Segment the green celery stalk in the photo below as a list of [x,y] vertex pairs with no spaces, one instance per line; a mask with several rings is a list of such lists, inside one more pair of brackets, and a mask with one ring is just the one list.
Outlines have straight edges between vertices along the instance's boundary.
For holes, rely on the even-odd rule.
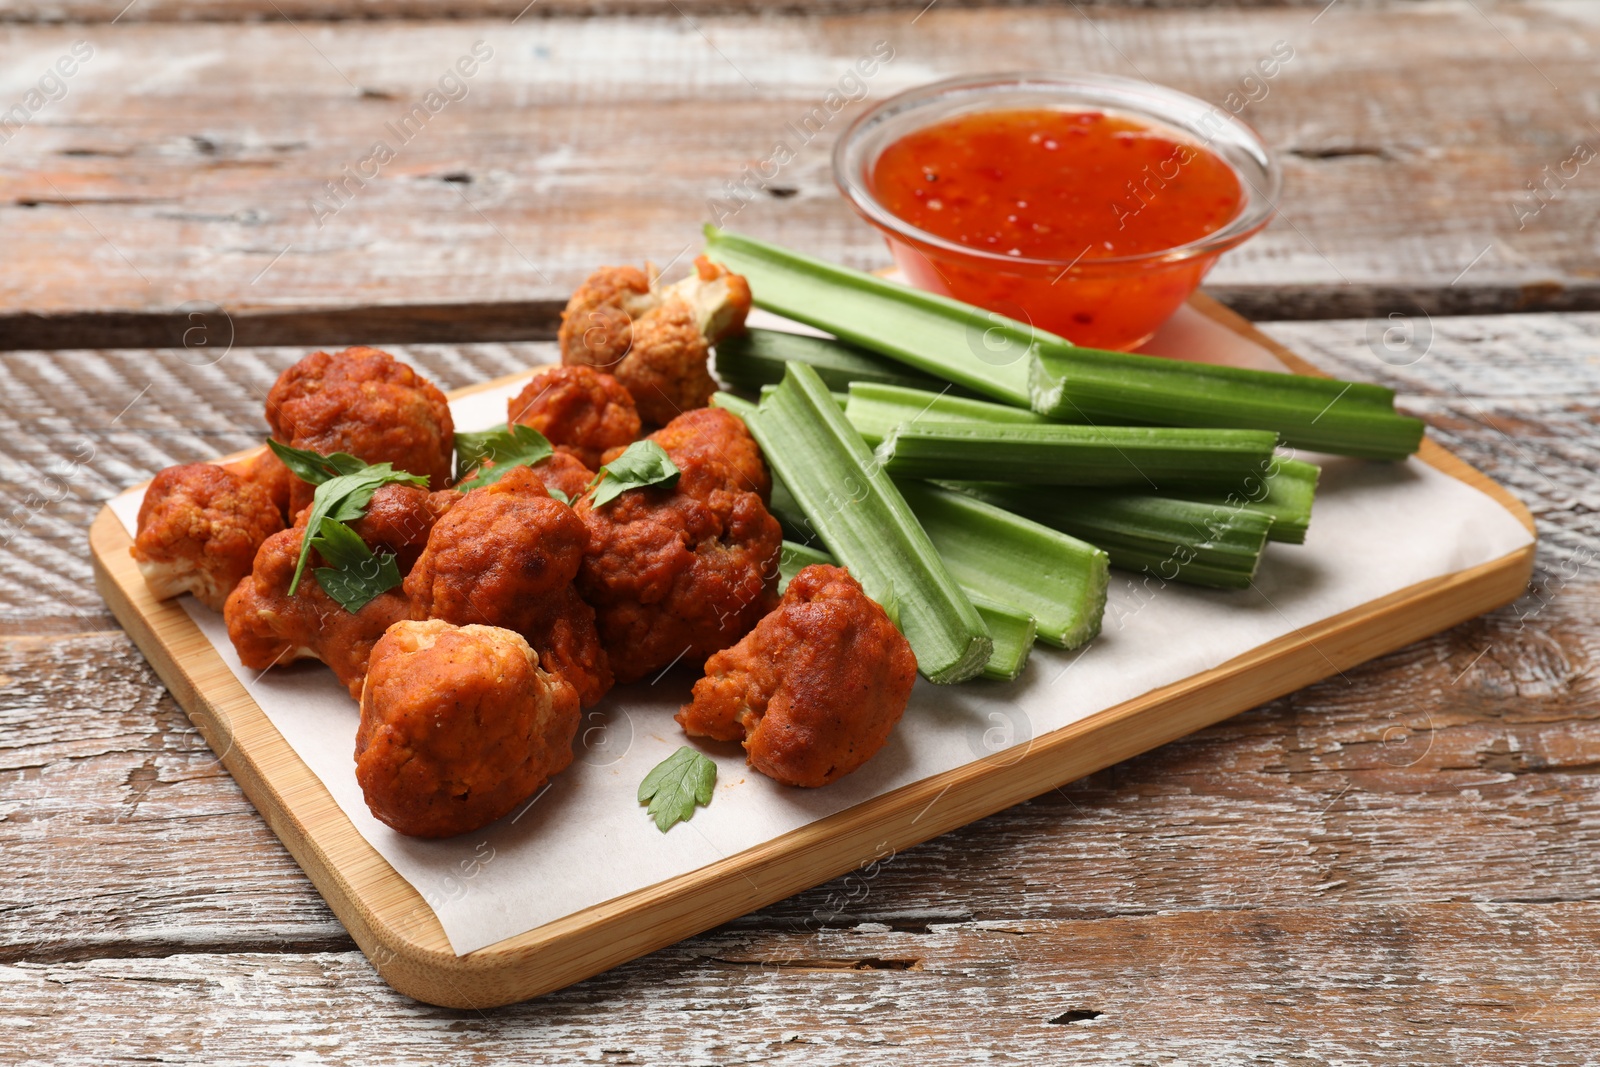
[[1150,574],[1162,580],[1222,588],[1244,588],[1250,585],[1267,543],[1272,520],[1266,513],[1246,508],[1103,489],[1061,489],[1042,494],[1036,487],[993,483],[949,483],[952,487],[1088,542],[1108,552],[1112,566]]
[[945,392],[885,384],[860,382],[849,385],[846,417],[868,443],[876,445],[898,425],[923,419],[1042,425],[1052,424],[1052,420],[1031,411],[1011,406],[958,396]]
[[1059,647],[1072,649],[1094,638],[1100,631],[1109,580],[1107,554],[1091,544],[963,493],[920,482],[896,483],[951,572],[965,589],[1035,617],[1038,638]]
[[[877,444],[899,424],[926,418],[951,421],[1052,424],[1052,419],[1014,407],[925,390],[873,383],[852,383],[845,414],[869,444]],[[1270,540],[1288,543],[1304,543],[1320,469],[1313,464],[1280,456],[1274,459],[1264,479],[1249,479],[1240,490],[1230,493],[1184,490],[1169,494],[1178,498],[1214,504],[1234,504],[1263,512],[1273,518]]]
[[[845,411],[849,398],[847,393],[834,391],[830,394],[841,411]],[[765,385],[760,388],[759,396],[763,401],[779,387],[775,385]]]
[[1394,391],[1375,385],[1075,347],[1064,342],[1040,342],[1030,363],[1031,408],[1052,417],[1091,423],[1108,422],[1197,427],[1235,427],[1274,431],[1292,447],[1381,460],[1401,460],[1418,449],[1424,433],[1423,421],[1394,412]]
[[897,425],[877,446],[877,457],[894,477],[951,480],[992,480],[1033,484],[1096,486],[1135,486],[1158,492],[1204,486],[1243,487],[1251,476],[1260,477],[1273,462],[1276,437],[1271,431],[1013,424],[925,419]]
[[935,390],[948,387],[946,382],[868,350],[838,340],[769,329],[751,328],[742,333],[724,338],[715,345],[715,367],[718,378],[731,385],[753,391],[764,385],[775,385],[782,379],[787,361],[809,363],[830,389],[844,390],[853,382],[877,382]]
[[1071,422],[1269,429],[1295,447],[1377,459],[1401,459],[1419,448],[1425,425],[1393,411],[1393,391],[1375,385],[1076,347],[1063,338],[1001,315],[708,226],[706,255],[748,278],[756,304],[987,396]]
[[[1005,605],[988,600],[969,591],[968,595],[990,631],[995,645],[981,677],[1001,681],[1015,680],[1025,667],[1036,635],[1036,621],[1032,616]],[[780,558],[780,593],[786,589],[790,580],[801,570],[814,564],[835,565],[832,557],[812,547],[787,540],[783,542]]]
[[756,305],[974,391],[1023,408],[1031,406],[1028,381],[1031,332],[1025,325],[962,303],[707,225],[705,255],[747,279]]
[[989,630],[994,646],[981,676],[987,679],[999,681],[1014,681],[1026,667],[1036,636],[1036,621],[1034,617],[1011,606],[995,602],[981,596],[968,593]]
[[952,576],[895,485],[879,467],[869,449],[848,422],[816,372],[803,363],[791,363],[782,383],[745,421],[774,473],[782,479],[832,555],[848,568],[875,601],[897,606],[902,627],[923,675],[937,684],[955,683],[982,673],[994,646],[982,618]]
[[1320,468],[1310,463],[1280,456],[1275,458],[1264,478],[1249,481],[1243,489],[1229,494],[1182,492],[1172,494],[1179,498],[1219,506],[1236,506],[1262,513],[1271,519],[1269,540],[1300,545],[1304,542],[1309,525]]

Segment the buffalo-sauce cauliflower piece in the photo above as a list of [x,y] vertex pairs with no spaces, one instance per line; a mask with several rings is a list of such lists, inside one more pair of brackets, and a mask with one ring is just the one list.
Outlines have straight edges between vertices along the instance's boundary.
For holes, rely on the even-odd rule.
[[354,698],[358,698],[372,647],[390,625],[410,616],[410,604],[401,593],[393,589],[377,596],[356,613],[349,612],[320,587],[313,570],[324,565],[319,555],[312,552],[293,596],[287,594],[302,544],[303,527],[288,529],[267,538],[256,555],[252,571],[228,596],[224,611],[229,636],[244,666],[259,671],[307,657],[326,663]]
[[567,497],[569,503],[574,503],[587,490],[594,478],[594,472],[572,454],[558,451],[535,465],[531,468],[548,489],[558,490]]
[[[265,412],[276,441],[325,455],[343,451],[370,463],[390,462],[397,469],[428,478],[432,489],[445,489],[451,477],[454,436],[452,419],[445,397],[432,383],[386,352],[370,347],[352,347],[336,353],[314,352],[283,372],[269,392]],[[291,509],[294,514],[311,502],[314,487],[297,479],[291,485]]]
[[540,668],[539,659],[521,635],[503,628],[430,621],[399,621],[375,644],[360,701],[361,715],[355,750],[356,776],[372,814],[401,834],[438,839],[477,829],[509,813],[572,762],[571,742],[579,723],[579,701],[568,683]]
[[759,622],[738,644],[711,657],[689,703],[675,717],[689,735],[743,741],[749,765],[783,784],[810,787],[826,785],[859,768],[882,748],[905,709],[918,666],[909,645],[882,609],[843,568],[815,564],[802,570],[791,582],[778,608]]
[[[771,496],[771,478],[759,447],[740,418],[722,408],[699,408],[678,416],[647,438],[661,446],[681,472],[679,486],[681,490],[702,498],[716,488],[754,492],[767,504]],[[623,448],[614,448],[602,458],[607,463],[621,455]]]
[[585,365],[549,367],[535,376],[517,396],[508,401],[508,423],[530,426],[544,435],[559,451],[570,453],[590,469],[598,468],[606,451],[627,445],[641,435],[641,421],[632,396],[613,376]]
[[480,624],[510,629],[522,635],[539,654],[543,668],[569,681],[586,707],[598,701],[612,685],[612,672],[596,631],[594,610],[580,598],[573,586],[588,544],[588,531],[573,509],[548,495],[545,485],[530,467],[517,467],[495,483],[467,491],[432,528],[425,549],[404,582],[414,620],[437,619],[461,625]]
[[661,286],[654,268],[604,267],[591,274],[570,299],[562,317],[559,338],[563,364],[593,366],[610,372],[630,392],[645,423],[661,426],[684,411],[705,406],[717,388],[707,366],[710,347],[723,337],[741,330],[751,306],[750,289],[745,279],[702,256],[695,261],[695,273],[671,286]]
[[258,485],[266,491],[279,511],[285,523],[291,523],[294,517],[290,510],[291,486],[297,480],[285,464],[269,449],[264,448],[258,452],[222,465],[248,483]]
[[150,483],[138,513],[136,537],[130,551],[155,598],[164,599],[189,592],[208,607],[220,611],[231,590],[250,572],[257,549],[266,539],[284,528],[283,518],[265,487],[247,481],[220,465],[198,463],[165,468]]
[[680,661],[691,666],[740,639],[776,602],[776,578],[782,531],[756,490],[770,485],[760,456],[741,421],[717,409],[681,415],[655,436],[681,471],[677,484],[670,488],[650,487],[628,491],[596,509],[587,497],[577,507],[590,532],[590,546],[577,582],[580,591],[595,608],[602,638],[620,682],[635,680]]

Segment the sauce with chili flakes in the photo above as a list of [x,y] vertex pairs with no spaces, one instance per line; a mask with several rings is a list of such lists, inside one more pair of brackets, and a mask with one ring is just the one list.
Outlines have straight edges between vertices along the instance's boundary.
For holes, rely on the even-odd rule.
[[[868,175],[874,198],[892,214],[924,232],[974,250],[1017,260],[1015,266],[918,244],[909,258],[895,248],[901,267],[916,285],[1029,321],[1087,346],[1132,347],[1148,336],[1149,326],[1130,334],[1134,320],[1148,319],[1152,302],[1178,306],[1216,258],[1199,256],[1187,265],[1096,267],[1094,261],[1157,253],[1193,242],[1225,227],[1241,212],[1246,194],[1233,168],[1219,155],[1170,131],[1121,115],[1099,112],[1036,109],[977,112],[959,116],[910,132],[884,149]],[[1072,286],[1059,285],[1065,264],[1072,264]]]
[[875,196],[891,212],[920,229],[969,247],[1024,258],[1064,260],[1146,254],[1186,244],[1219,230],[1236,216],[1242,204],[1241,182],[1226,161],[1207,149],[1171,138],[1129,118],[1097,112],[1022,110],[971,113],[918,130],[890,145],[877,159],[872,178]]

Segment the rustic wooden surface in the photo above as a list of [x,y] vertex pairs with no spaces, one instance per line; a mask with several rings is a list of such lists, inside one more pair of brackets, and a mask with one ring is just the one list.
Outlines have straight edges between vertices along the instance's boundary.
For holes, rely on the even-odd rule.
[[[1588,164],[1518,229],[1527,186],[1596,137],[1592,66],[1600,29],[1588,0],[1206,5],[1179,0],[972,12],[949,2],[857,6],[800,0],[749,16],[747,0],[543,0],[529,9],[495,0],[336,0],[319,23],[301,0],[9,0],[0,14],[0,111],[75,39],[92,40],[97,56],[0,151],[0,606],[0,987],[6,992],[0,1058],[10,1062],[726,1062],[1579,1063],[1600,1061],[1600,725],[1599,532],[1600,314],[1439,316],[1441,312],[1595,308],[1597,182]],[[892,858],[871,878],[843,878],[538,1002],[487,1014],[424,1008],[385,989],[92,592],[83,532],[103,500],[161,467],[248,446],[261,431],[259,396],[300,349],[245,349],[244,344],[543,337],[565,288],[595,261],[677,256],[724,187],[881,36],[898,49],[870,94],[965,70],[1042,65],[1141,73],[1220,102],[1277,39],[1297,56],[1243,114],[1283,150],[1286,218],[1214,273],[1212,289],[1258,319],[1372,317],[1273,324],[1269,332],[1330,370],[1392,383],[1444,444],[1523,496],[1541,525],[1540,567],[1527,597],[1507,608]],[[305,202],[479,36],[501,58],[318,237]],[[880,247],[831,198],[824,149],[811,146],[732,223],[864,265],[882,263]],[[455,344],[402,351],[448,387],[506,372],[549,353],[541,344]],[[589,11],[657,11],[653,19],[566,18]],[[154,343],[168,351],[84,351],[85,346]]]
[[[1518,604],[892,858],[872,877],[846,877],[531,1005],[480,1014],[422,1007],[384,988],[129,643],[104,614],[90,585],[82,529],[104,498],[163,465],[245,447],[262,431],[256,396],[299,351],[235,349],[210,366],[190,366],[173,353],[95,351],[0,354],[1,474],[10,500],[43,491],[37,512],[6,527],[0,759],[0,853],[11,876],[0,889],[0,968],[14,1025],[0,1032],[0,1057],[25,1062],[247,1062],[291,1054],[344,1063],[436,1057],[710,1063],[940,1058],[963,1062],[1047,1054],[1066,1062],[1526,1062],[1593,1060],[1600,918],[1600,718],[1595,531],[1600,314],[1419,320],[1417,350],[1374,357],[1366,320],[1272,324],[1268,332],[1332,370],[1394,383],[1442,441],[1518,492],[1538,514],[1543,540],[1537,581]],[[445,386],[461,385],[547,357],[549,346],[484,344],[399,350]]]
[[[827,146],[863,104],[847,106],[769,182],[742,178],[881,40],[895,53],[865,84],[870,100],[939,76],[1003,67],[1100,70],[1167,83],[1238,110],[1279,149],[1287,181],[1280,219],[1216,270],[1212,290],[1254,319],[1366,315],[1419,304],[1434,312],[1597,308],[1598,161],[1572,162],[1578,145],[1597,143],[1591,73],[1600,33],[1591,0],[1473,0],[1152,10],[1141,7],[897,8],[854,14],[694,14],[666,6],[658,17],[304,21],[288,16],[247,23],[131,21],[119,23],[0,25],[1,111],[77,39],[95,51],[52,101],[1,146],[0,345],[13,348],[177,343],[195,303],[226,309],[239,344],[544,338],[573,283],[601,260],[679,260],[694,248],[700,222],[737,205],[726,187],[746,181],[750,201],[729,224],[857,264],[882,262],[882,246],[832,192]],[[480,39],[495,54],[408,144],[387,131]],[[335,214],[313,213],[312,202],[383,140],[397,154]],[[1270,81],[1247,81],[1280,40],[1295,52]]]

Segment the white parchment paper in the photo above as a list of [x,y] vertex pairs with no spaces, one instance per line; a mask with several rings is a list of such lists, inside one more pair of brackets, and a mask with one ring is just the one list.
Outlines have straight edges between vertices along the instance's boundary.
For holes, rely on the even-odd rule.
[[[1421,581],[1499,558],[1532,540],[1516,519],[1487,496],[1418,462],[1384,464],[1311,456],[1325,467],[1306,545],[1271,547],[1253,590],[1220,592],[1159,583],[1115,570],[1102,637],[1073,654],[1037,646],[1024,676],[1015,683],[938,687],[919,681],[906,714],[887,747],[859,772],[819,791],[787,789],[746,768],[738,756],[718,753],[717,795],[687,823],[661,835],[634,798],[644,774],[685,741],[672,717],[694,679],[687,671],[617,690],[587,715],[578,734],[574,764],[525,807],[475,834],[436,843],[403,838],[369,815],[352,769],[358,710],[328,670],[310,662],[258,674],[240,666],[219,616],[185,596],[184,607],[290,745],[320,779],[359,831],[433,907],[456,953],[465,954],[615,897],[696,869],[883,793],[1039,736],[1154,689],[1213,667],[1285,634]],[[1185,307],[1148,348],[1248,366],[1277,367],[1273,355]],[[513,385],[452,404],[458,429],[480,429],[503,420]],[[132,531],[142,491],[133,490],[111,501],[115,512]]]

